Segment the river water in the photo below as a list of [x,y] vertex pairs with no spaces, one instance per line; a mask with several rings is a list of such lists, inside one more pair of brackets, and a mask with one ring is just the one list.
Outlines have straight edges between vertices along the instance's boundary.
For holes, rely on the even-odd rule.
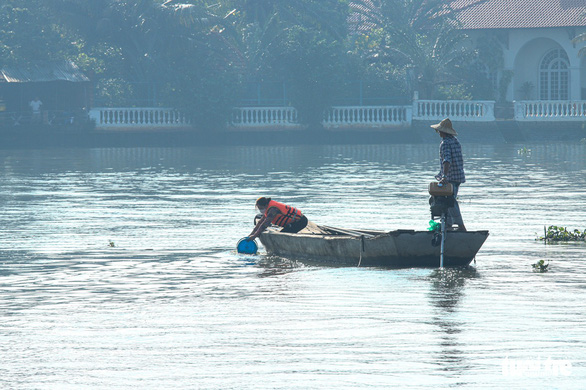
[[[547,245],[537,239],[547,224],[586,229],[586,144],[492,145],[463,144],[468,182],[460,190],[461,207],[468,229],[490,229],[490,235],[471,267],[464,269],[388,269],[322,266],[267,255],[247,256],[235,253],[236,242],[251,231],[256,197],[264,195],[299,207],[313,222],[341,227],[379,229],[427,229],[429,217],[426,189],[438,169],[438,144],[408,145],[229,147],[0,150],[0,389],[271,389],[438,388],[583,389],[586,385],[586,243]],[[542,259],[549,262],[549,273],[533,273],[532,264]]]

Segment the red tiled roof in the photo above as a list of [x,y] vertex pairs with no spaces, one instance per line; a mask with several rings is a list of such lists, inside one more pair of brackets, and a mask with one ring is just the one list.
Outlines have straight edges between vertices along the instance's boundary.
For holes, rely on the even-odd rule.
[[372,19],[377,20],[379,19],[380,11],[376,5],[370,0],[363,0],[359,2],[350,2],[349,6],[350,8],[350,13],[347,19],[350,33],[359,33],[372,30],[376,26]]
[[581,26],[586,26],[586,0],[487,0],[475,5],[469,5],[478,0],[456,0],[451,3],[453,8],[459,10],[458,18],[463,24],[463,29],[492,29],[525,28],[570,27]]

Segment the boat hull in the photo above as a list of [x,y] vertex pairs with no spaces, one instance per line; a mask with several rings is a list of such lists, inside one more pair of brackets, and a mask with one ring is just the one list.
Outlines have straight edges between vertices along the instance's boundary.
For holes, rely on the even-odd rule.
[[[269,254],[287,257],[302,258],[315,262],[354,266],[372,266],[392,268],[406,268],[419,267],[434,268],[439,266],[440,256],[440,246],[433,243],[434,232],[426,231],[400,230],[373,235],[367,234],[360,236],[337,235],[299,234],[283,233],[268,230],[259,237],[261,242]],[[470,264],[489,235],[488,231],[451,231],[446,234],[444,257],[444,266],[448,267],[465,266]]]

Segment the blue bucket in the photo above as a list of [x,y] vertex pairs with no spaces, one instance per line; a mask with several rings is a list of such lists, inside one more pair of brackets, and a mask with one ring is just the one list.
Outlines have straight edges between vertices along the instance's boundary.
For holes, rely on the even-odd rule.
[[246,237],[239,240],[237,245],[237,249],[238,253],[249,254],[256,254],[258,249],[258,246],[255,240],[251,240],[249,242],[246,238]]

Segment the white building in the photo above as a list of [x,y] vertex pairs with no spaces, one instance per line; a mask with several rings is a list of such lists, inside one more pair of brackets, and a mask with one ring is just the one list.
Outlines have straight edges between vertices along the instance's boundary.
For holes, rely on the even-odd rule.
[[457,0],[452,4],[457,8],[462,8],[458,15],[463,27],[473,39],[487,32],[497,33],[501,38],[504,57],[504,71],[512,71],[513,76],[506,95],[506,101],[534,100],[547,101],[571,101],[586,100],[586,58],[577,55],[585,43],[573,41],[578,35],[586,32],[586,0],[488,0],[466,8],[471,0]]

